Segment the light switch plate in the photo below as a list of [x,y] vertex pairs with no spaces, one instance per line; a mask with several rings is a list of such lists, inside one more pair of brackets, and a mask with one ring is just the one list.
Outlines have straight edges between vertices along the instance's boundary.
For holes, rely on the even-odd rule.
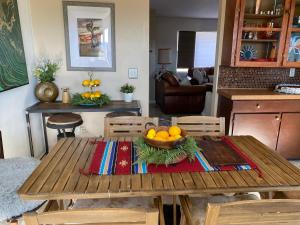
[[138,79],[138,69],[136,68],[129,68],[128,71],[128,75],[129,79]]
[[295,77],[295,73],[296,69],[295,68],[291,68],[290,70],[289,77],[292,77],[290,78]]

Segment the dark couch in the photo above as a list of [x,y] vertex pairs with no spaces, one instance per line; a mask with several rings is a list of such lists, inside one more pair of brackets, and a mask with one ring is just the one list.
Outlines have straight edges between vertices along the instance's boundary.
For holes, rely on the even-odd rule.
[[184,86],[180,86],[178,82],[174,76],[170,73],[166,73],[161,76],[162,79],[156,80],[155,87],[155,94],[156,104],[158,104],[163,112],[167,114],[176,114],[174,113],[183,114],[191,114],[193,113],[198,114],[202,113],[205,105],[205,101],[206,93],[210,87],[206,85]]

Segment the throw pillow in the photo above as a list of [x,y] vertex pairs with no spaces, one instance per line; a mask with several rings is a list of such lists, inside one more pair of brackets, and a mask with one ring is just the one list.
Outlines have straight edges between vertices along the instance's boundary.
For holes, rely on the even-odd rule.
[[177,80],[173,74],[169,73],[165,73],[164,75],[163,73],[162,79],[163,79],[168,82],[171,86],[179,86],[179,84]]
[[205,83],[204,82],[204,80],[206,76],[206,74],[204,70],[195,69],[193,73],[193,78],[197,80],[198,80],[199,84]]
[[191,86],[191,83],[189,79],[187,78],[189,77],[185,77],[181,79],[180,85],[183,86]]

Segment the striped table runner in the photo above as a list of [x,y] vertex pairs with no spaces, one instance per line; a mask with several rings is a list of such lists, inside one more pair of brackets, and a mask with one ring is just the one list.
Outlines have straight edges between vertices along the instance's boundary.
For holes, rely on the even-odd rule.
[[247,163],[243,165],[225,166],[212,166],[201,152],[201,151],[195,148],[195,160],[191,162],[187,159],[178,164],[166,166],[167,165],[159,165],[159,166],[151,164],[147,165],[147,162],[137,162],[138,158],[137,149],[133,142],[121,141],[99,141],[87,174],[110,175],[126,175],[135,174],[158,173],[168,173],[191,172],[207,172],[220,171],[245,170],[258,169],[256,165],[228,139],[224,137],[224,142],[240,155]]

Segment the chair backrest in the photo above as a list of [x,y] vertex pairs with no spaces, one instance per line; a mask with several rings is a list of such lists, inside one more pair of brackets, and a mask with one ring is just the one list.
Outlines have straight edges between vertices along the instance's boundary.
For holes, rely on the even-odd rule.
[[137,116],[130,116],[128,117],[123,117],[105,118],[104,136],[107,137],[135,137],[139,136],[146,130],[147,126],[147,124],[155,126],[158,126],[158,118],[141,117]]
[[185,117],[173,117],[172,120],[172,125],[176,125],[187,131],[188,134],[192,136],[224,136],[225,134],[225,118],[221,117],[221,118],[202,116],[189,116]]
[[158,225],[158,214],[159,214],[157,209],[94,209],[80,209],[78,210],[56,211],[43,213],[39,214],[35,213],[28,213],[24,215],[25,224],[28,225],[53,224],[110,224],[129,224]]
[[286,224],[291,225],[300,224],[300,200],[286,199],[288,200],[269,200],[247,201],[242,201],[230,203],[220,204],[209,204],[207,210],[205,225],[231,225],[235,224],[252,225],[258,225],[264,224],[273,225]]

